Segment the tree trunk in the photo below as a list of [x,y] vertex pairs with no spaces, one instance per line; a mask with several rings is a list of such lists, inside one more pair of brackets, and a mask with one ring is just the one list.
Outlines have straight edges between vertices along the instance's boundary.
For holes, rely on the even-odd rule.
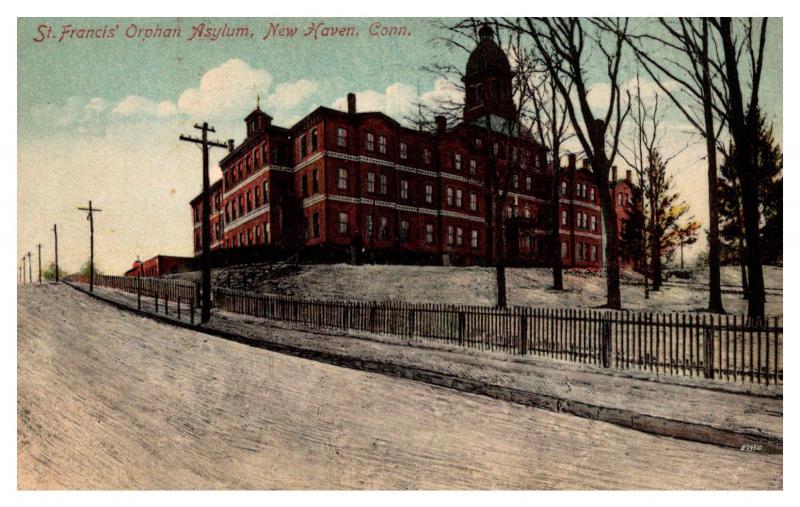
[[613,309],[621,309],[620,279],[619,264],[619,241],[617,220],[612,198],[609,187],[608,176],[608,164],[605,163],[606,167],[598,167],[596,160],[591,160],[595,167],[594,174],[602,209],[603,218],[606,230],[606,244],[605,251],[607,263],[606,267],[607,283],[607,300],[606,307]]
[[708,167],[707,172],[709,214],[708,251],[709,277],[709,302],[708,311],[714,313],[725,313],[723,306],[721,292],[720,256],[719,218],[717,188],[718,190],[716,138],[713,118],[712,103],[712,96],[708,58],[708,21],[703,20],[703,36],[704,40],[702,60],[701,64],[703,68],[702,90],[705,98],[703,102],[705,135]]
[[495,241],[495,269],[496,279],[497,301],[496,306],[499,308],[506,308],[507,304],[507,294],[505,256],[505,251],[504,247],[506,232],[504,226],[505,217],[502,210],[498,209],[500,204],[499,199],[495,197],[494,201],[495,231],[494,235]]
[[553,274],[553,290],[563,291],[563,272],[561,250],[560,227],[560,182],[561,176],[560,161],[554,153],[553,174],[551,188],[552,195],[551,220],[551,235],[550,239],[551,245],[551,263]]
[[765,299],[763,275],[761,262],[759,195],[759,182],[755,177],[756,162],[754,155],[754,142],[758,136],[758,123],[755,116],[757,97],[753,97],[749,113],[746,118],[736,56],[736,48],[732,38],[731,18],[720,18],[720,31],[725,55],[726,79],[729,92],[729,126],[735,146],[734,166],[741,183],[741,193],[746,245],[747,270],[749,277],[748,318],[756,320],[763,319],[765,312],[764,305]]
[[661,232],[656,224],[654,228],[653,234],[651,234],[651,251],[652,279],[652,291],[659,291],[663,282],[662,275],[661,248]]

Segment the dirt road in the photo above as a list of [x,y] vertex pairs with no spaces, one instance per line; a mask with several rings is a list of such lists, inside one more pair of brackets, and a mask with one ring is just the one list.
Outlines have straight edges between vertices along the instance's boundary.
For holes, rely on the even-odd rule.
[[401,488],[458,489],[712,488],[776,489],[782,487],[782,456],[754,454],[654,436],[598,422],[556,414],[398,379],[349,370],[251,348],[198,333],[180,330],[121,312],[62,286],[18,288],[18,486],[23,489],[126,489],[282,489]]

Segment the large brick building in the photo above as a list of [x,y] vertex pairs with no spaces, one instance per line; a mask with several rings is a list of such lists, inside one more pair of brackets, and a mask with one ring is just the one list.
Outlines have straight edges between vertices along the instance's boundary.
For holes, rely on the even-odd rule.
[[[304,250],[341,258],[352,249],[365,252],[368,257],[463,264],[492,263],[493,237],[490,177],[505,173],[504,227],[500,233],[507,234],[510,265],[534,265],[547,263],[551,174],[546,151],[532,140],[507,134],[514,123],[515,109],[511,89],[513,75],[506,55],[494,41],[492,32],[487,26],[480,31],[481,40],[469,58],[464,79],[466,94],[462,121],[448,128],[444,117],[437,117],[434,133],[410,129],[381,112],[358,112],[355,94],[348,94],[346,112],[320,106],[290,128],[273,125],[272,118],[258,107],[245,118],[246,138],[238,147],[229,141],[229,152],[220,162],[223,178],[212,186],[211,250],[268,249],[272,246],[300,245]],[[587,166],[578,168],[572,155],[563,173],[558,224],[562,240],[562,257],[566,266],[597,268],[602,264],[602,222],[597,191]],[[194,254],[201,252],[200,226],[202,202],[199,195],[191,203],[194,227]]]

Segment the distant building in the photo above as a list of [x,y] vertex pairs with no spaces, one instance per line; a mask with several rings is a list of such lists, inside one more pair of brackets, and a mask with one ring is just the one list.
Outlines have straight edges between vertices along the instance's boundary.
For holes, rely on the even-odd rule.
[[188,271],[195,269],[194,258],[158,255],[143,262],[137,259],[133,264],[131,269],[125,272],[125,276],[133,276],[156,277]]
[[[377,259],[407,259],[458,264],[492,263],[493,239],[487,164],[515,168],[507,181],[508,195],[503,212],[506,226],[499,234],[507,234],[509,265],[544,265],[549,257],[551,170],[544,147],[510,133],[515,113],[511,86],[513,75],[507,57],[494,40],[488,25],[480,30],[480,41],[468,60],[463,80],[466,92],[463,120],[449,129],[444,117],[437,117],[435,133],[409,129],[382,112],[357,112],[356,95],[348,94],[346,112],[320,106],[289,128],[275,126],[271,117],[258,107],[245,118],[247,138],[219,162],[224,177],[212,187],[212,249],[239,249],[298,244],[307,251],[343,256],[353,248]],[[563,172],[559,210],[559,225],[564,265],[597,269],[602,265],[602,223],[598,192],[587,165],[577,169],[574,155]],[[201,252],[200,228],[202,203],[199,195],[192,200],[195,256]]]

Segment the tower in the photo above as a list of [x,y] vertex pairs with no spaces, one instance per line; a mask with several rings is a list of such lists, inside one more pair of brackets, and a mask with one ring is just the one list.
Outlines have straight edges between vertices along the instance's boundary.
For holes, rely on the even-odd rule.
[[494,31],[485,23],[478,32],[480,40],[468,59],[465,74],[462,80],[465,86],[466,94],[464,110],[464,121],[468,122],[483,119],[488,115],[502,118],[512,122],[515,115],[515,107],[512,95],[512,82],[513,74],[507,56],[494,39]]

